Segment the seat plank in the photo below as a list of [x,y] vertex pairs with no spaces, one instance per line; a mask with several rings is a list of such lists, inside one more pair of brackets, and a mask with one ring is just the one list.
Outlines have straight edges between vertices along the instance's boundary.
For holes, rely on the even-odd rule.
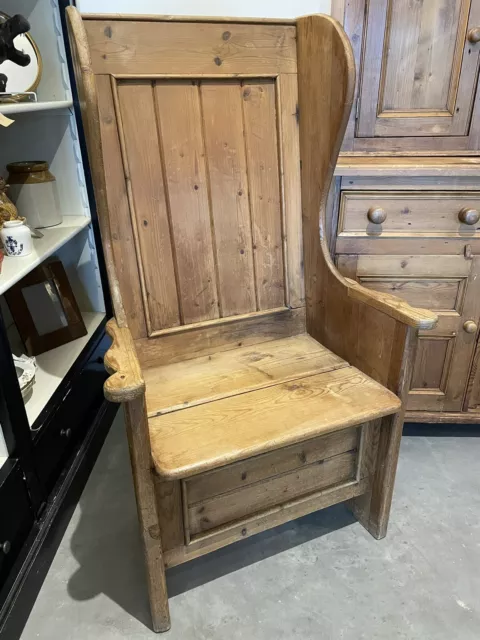
[[146,394],[147,410],[149,417],[163,414],[260,388],[268,387],[283,382],[347,366],[346,362],[321,345],[309,336],[305,334],[268,342],[254,346],[239,348],[174,364],[145,369],[143,373],[146,384]]
[[167,480],[184,478],[275,449],[394,413],[400,409],[400,399],[354,367],[344,367],[338,369],[211,402],[149,419],[149,426],[153,461],[159,475]]

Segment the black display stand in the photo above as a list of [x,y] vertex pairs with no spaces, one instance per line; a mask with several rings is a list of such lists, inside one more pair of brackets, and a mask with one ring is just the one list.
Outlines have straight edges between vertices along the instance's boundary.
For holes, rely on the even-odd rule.
[[4,640],[16,640],[20,635],[69,521],[119,406],[104,401],[103,385],[107,376],[103,364],[103,356],[110,343],[104,332],[106,321],[112,315],[93,192],[72,67],[64,16],[69,0],[60,0],[59,4],[78,129],[101,280],[106,306],[106,315],[37,419],[34,433],[30,429],[14,366],[5,324],[0,311],[0,419],[10,459],[0,468],[0,637]]

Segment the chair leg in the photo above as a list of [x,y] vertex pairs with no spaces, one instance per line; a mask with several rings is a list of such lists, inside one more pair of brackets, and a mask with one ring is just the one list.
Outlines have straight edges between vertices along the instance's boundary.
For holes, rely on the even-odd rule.
[[143,542],[147,574],[148,588],[153,627],[154,632],[163,632],[170,630],[170,618],[164,564],[161,543],[159,522],[157,514],[154,485],[151,464],[151,453],[144,397],[125,403],[125,414],[131,461],[136,497],[138,514]]
[[386,536],[392,500],[397,464],[399,454],[403,425],[403,412],[381,419],[375,470],[370,491],[348,502],[347,506],[351,509],[359,522],[377,539],[381,539]]
[[350,501],[348,505],[361,524],[378,540],[386,536],[388,525],[404,421],[405,409],[412,377],[418,343],[418,330],[412,327],[406,327],[398,325],[398,329],[395,333],[393,352],[398,357],[392,357],[387,378],[384,382],[402,401],[402,409],[394,415],[383,418],[380,423],[375,470],[370,491],[366,494]]

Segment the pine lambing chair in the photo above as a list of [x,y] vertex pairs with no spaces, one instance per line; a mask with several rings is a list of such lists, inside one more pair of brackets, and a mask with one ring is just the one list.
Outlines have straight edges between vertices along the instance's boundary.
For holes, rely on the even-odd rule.
[[84,15],[69,7],[68,20],[115,317],[107,324],[113,343],[104,360],[111,375],[104,387],[110,401],[124,403],[140,524],[143,537],[154,630],[165,631],[170,625],[165,569],[310,512],[347,500],[361,523],[378,539],[386,534],[403,421],[402,402],[408,390],[419,329],[433,328],[437,316],[340,276],[332,262],[325,239],[325,202],[351,105],[354,83],[354,64],[349,42],[337,22],[319,14],[290,21]]

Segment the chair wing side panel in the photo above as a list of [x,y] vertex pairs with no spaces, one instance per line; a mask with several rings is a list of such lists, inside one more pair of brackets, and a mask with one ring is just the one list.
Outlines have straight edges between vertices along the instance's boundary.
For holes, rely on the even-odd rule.
[[326,201],[335,166],[352,105],[355,76],[354,58],[348,38],[335,20],[327,16],[315,15],[298,19],[297,27],[297,44],[300,120],[300,147],[302,174],[302,204],[304,245],[307,330],[312,336],[331,350],[395,392],[398,392],[399,379],[392,371],[391,363],[401,361],[397,350],[405,344],[407,327],[429,328],[435,325],[436,315],[426,311],[415,309],[393,296],[381,296],[340,275],[332,261],[326,240]]

